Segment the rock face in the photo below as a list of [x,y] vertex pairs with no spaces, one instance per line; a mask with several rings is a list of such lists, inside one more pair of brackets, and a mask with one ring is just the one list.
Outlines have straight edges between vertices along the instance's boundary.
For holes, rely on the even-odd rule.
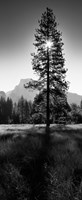
[[6,96],[12,99],[14,103],[15,102],[18,102],[19,98],[21,98],[22,95],[27,101],[31,101],[29,100],[33,101],[35,96],[36,96],[37,93],[38,95],[38,90],[28,89],[25,88],[24,85],[25,84],[29,82],[30,81],[32,80],[30,79],[21,79],[19,84],[14,88],[15,89],[11,91],[6,94]]
[[[32,80],[33,79],[21,79],[18,85],[11,91],[10,91],[5,94],[5,92],[1,91],[0,92],[0,98],[2,97],[6,99],[7,97],[11,98],[13,102],[18,102],[19,98],[21,98],[22,95],[27,101],[32,101],[33,103],[34,98],[36,95],[37,93],[38,95],[38,90],[28,89],[25,88],[24,85],[25,84]],[[67,99],[69,104],[73,103],[77,103],[75,104],[80,105],[81,99],[82,101],[82,96],[74,93],[68,92],[67,95]]]
[[0,91],[0,99],[1,97],[5,99],[6,99],[6,95],[4,91]]
[[82,96],[75,93],[72,93],[68,92],[67,97],[68,102],[69,104],[73,103],[77,103],[75,104],[80,105],[81,99],[82,101]]

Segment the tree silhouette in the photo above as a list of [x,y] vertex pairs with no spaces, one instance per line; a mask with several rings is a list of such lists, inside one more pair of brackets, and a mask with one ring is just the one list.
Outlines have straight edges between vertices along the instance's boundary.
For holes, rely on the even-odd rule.
[[57,25],[56,18],[51,9],[47,8],[45,12],[42,15],[41,20],[39,20],[39,28],[36,29],[35,40],[35,41],[34,45],[36,49],[36,52],[32,54],[33,59],[32,60],[33,69],[39,76],[39,77],[38,81],[32,81],[27,84],[26,87],[38,88],[38,90],[43,91],[46,93],[47,106],[46,111],[46,123],[47,129],[50,125],[50,109],[49,107],[50,97],[51,95],[53,99],[55,95],[59,96],[63,96],[62,97],[66,95],[67,83],[65,80],[66,71],[67,71],[64,66],[64,60],[62,51],[63,49],[63,44],[60,31],[57,30]]
[[80,102],[80,107],[82,110],[82,99]]

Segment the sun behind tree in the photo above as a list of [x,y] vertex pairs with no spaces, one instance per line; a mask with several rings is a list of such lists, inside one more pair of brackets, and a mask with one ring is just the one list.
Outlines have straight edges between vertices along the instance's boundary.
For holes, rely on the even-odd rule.
[[34,81],[30,82],[29,83],[27,87],[39,88],[37,89],[46,93],[47,106],[46,111],[46,123],[47,129],[50,125],[50,114],[49,105],[50,97],[51,95],[53,99],[56,96],[62,96],[66,97],[67,83],[65,80],[66,72],[67,71],[64,66],[64,60],[62,50],[63,52],[63,44],[60,31],[57,30],[57,25],[56,18],[51,9],[47,8],[45,12],[42,15],[41,20],[39,20],[39,28],[36,29],[35,37],[35,41],[34,45],[36,49],[36,53],[34,53],[32,54],[33,58],[32,61],[33,69],[39,76],[39,77],[38,81]]

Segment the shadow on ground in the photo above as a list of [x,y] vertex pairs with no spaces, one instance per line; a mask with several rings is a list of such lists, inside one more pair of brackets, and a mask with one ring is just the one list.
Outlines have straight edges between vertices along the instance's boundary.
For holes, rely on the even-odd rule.
[[32,200],[73,200],[78,199],[78,200],[82,199],[82,138],[81,134],[82,134],[80,130],[75,130],[67,129],[60,127],[54,131],[54,127],[50,129],[50,136],[46,136],[44,128],[31,129],[26,132],[22,134],[9,134],[0,136],[0,199],[3,200]]

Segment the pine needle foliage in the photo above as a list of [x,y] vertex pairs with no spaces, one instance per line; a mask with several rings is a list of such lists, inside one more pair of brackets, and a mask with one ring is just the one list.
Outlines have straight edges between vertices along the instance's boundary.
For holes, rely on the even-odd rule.
[[[52,10],[48,8],[46,8],[46,11],[42,14],[41,18],[42,19],[38,21],[39,25],[39,28],[36,29],[34,47],[35,45],[36,52],[34,53],[32,53],[32,61],[33,69],[35,72],[39,77],[38,81],[33,81],[29,82],[28,87],[37,88],[38,88],[38,90],[46,91],[47,89],[47,67],[48,57],[49,55],[49,85],[50,93],[55,95],[59,94],[60,95],[65,94],[65,92],[67,88],[67,83],[65,80],[67,70],[64,66],[65,60],[63,56],[63,46],[62,37],[61,39],[62,34],[57,29],[57,24],[55,15],[54,15]],[[51,48],[48,47],[49,53],[47,56],[47,49],[46,44],[48,41],[51,42]]]

